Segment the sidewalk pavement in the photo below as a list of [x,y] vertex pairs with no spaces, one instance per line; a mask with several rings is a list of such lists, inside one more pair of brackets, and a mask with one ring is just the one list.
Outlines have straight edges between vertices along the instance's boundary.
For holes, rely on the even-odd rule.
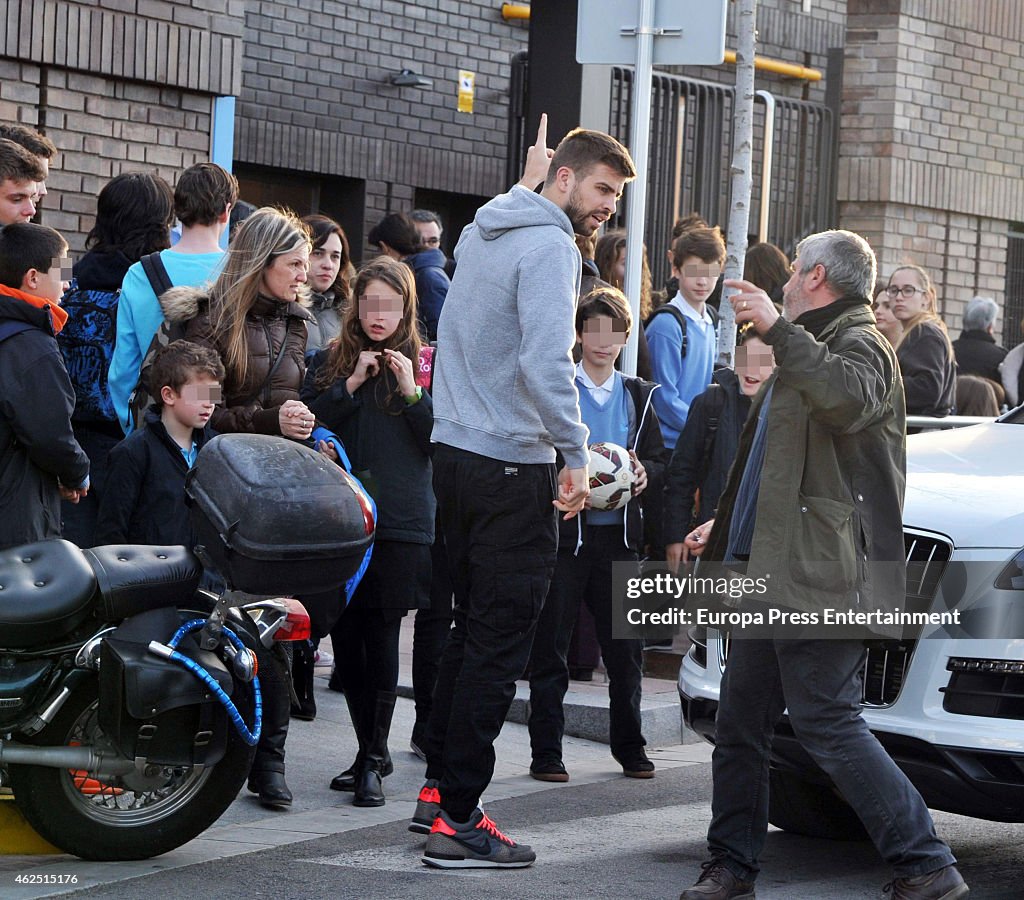
[[[675,675],[670,679],[645,677],[642,681],[642,696],[641,711],[643,732],[649,745],[657,746],[698,742],[701,738],[682,725],[681,710]],[[594,670],[594,681],[588,682],[571,680],[564,702],[566,735],[604,743],[609,741],[608,683],[603,669]],[[412,654],[414,615],[410,614],[403,621],[400,644],[399,696],[412,698]],[[529,687],[527,681],[519,681],[512,706],[507,717],[508,722],[526,724],[529,713]],[[329,639],[320,643],[325,650],[329,647]]]
[[[402,698],[396,706],[390,743],[396,772],[385,780],[386,805],[378,808],[354,808],[351,794],[330,791],[327,786],[332,777],[349,765],[357,748],[342,695],[327,689],[328,668],[320,668],[316,678],[317,719],[312,722],[292,721],[287,746],[287,777],[296,799],[289,812],[274,812],[264,809],[244,790],[216,824],[198,838],[172,852],[153,859],[133,862],[93,863],[65,855],[0,856],[0,879],[4,900],[45,897],[91,886],[121,882],[159,871],[215,860],[410,818],[424,774],[424,764],[408,750],[414,715],[413,701]],[[675,731],[666,727],[664,740],[648,733],[648,753],[659,770],[707,764],[712,748],[703,742],[680,744],[678,699],[674,682],[644,678],[645,729],[651,709],[656,711],[651,721],[668,720],[670,707],[674,715]],[[510,718],[495,743],[497,759],[493,779],[482,800],[485,804],[560,787],[529,778],[530,751],[527,729]],[[624,779],[606,744],[568,735],[564,742],[564,760],[573,785],[620,782]],[[571,682],[567,702],[567,721],[577,720],[599,729],[600,709],[607,704],[606,684],[597,681],[589,683]],[[403,625],[400,685],[411,687],[412,616]],[[15,884],[15,873],[43,876],[77,876],[75,884]],[[529,691],[520,683],[514,708],[522,714]],[[126,890],[126,896],[142,896],[142,884]],[[410,842],[423,839],[410,833]]]

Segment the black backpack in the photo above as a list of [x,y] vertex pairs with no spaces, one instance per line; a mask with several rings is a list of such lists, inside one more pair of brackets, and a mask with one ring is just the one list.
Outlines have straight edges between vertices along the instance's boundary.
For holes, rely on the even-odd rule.
[[[140,370],[138,382],[129,399],[129,413],[137,430],[144,427],[146,410],[153,405],[154,400],[148,380],[149,373],[154,359],[158,351],[174,341],[185,338],[186,322],[169,322],[164,319],[154,336],[145,354]],[[158,301],[173,285],[162,261],[160,252],[155,252],[141,258],[140,262]]]
[[[645,327],[649,327],[654,318],[660,313],[670,313],[678,323],[682,333],[681,350],[681,357],[686,359],[688,338],[687,333],[687,318],[680,309],[671,303],[666,303],[655,310],[648,319]],[[709,305],[705,305],[705,309],[712,322],[713,326],[717,331],[719,320],[719,312]]]
[[82,289],[74,278],[62,299],[61,304],[69,318],[57,338],[76,397],[73,422],[116,422],[117,418],[110,395],[107,380],[116,337],[116,317],[120,291]]

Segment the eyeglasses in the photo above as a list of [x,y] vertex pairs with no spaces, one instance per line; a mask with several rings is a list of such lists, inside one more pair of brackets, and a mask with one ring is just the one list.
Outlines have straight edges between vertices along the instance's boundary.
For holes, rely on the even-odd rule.
[[430,247],[439,247],[440,239],[436,237],[430,237],[423,240],[423,245]]
[[901,295],[906,299],[913,298],[918,293],[927,293],[924,289],[908,284],[901,287],[893,285],[888,286],[885,291],[889,298],[894,299]]

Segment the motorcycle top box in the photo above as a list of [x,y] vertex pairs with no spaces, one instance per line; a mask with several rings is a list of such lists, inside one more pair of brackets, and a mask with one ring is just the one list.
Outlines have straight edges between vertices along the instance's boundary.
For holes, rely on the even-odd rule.
[[205,445],[186,480],[186,499],[198,541],[229,586],[252,594],[304,594],[339,588],[356,572],[373,537],[375,523],[370,500],[356,480],[324,455],[287,438],[250,434],[230,434],[217,436]]

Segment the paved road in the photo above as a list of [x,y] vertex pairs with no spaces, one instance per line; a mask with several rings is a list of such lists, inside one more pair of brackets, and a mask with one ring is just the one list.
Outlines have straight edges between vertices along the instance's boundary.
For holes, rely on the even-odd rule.
[[[248,796],[240,797],[217,826],[189,845],[160,858],[139,863],[90,864],[67,857],[0,858],[0,897],[6,899],[66,895],[66,888],[20,887],[13,880],[16,873],[78,874],[80,887],[71,897],[154,900],[215,897],[227,900],[361,897],[373,900],[527,898],[674,898],[693,878],[703,854],[711,791],[708,747],[698,743],[657,750],[658,776],[648,783],[621,778],[605,746],[572,738],[567,744],[567,764],[573,777],[568,785],[549,786],[526,776],[528,740],[523,726],[507,724],[498,743],[498,775],[485,800],[489,812],[508,833],[534,846],[540,859],[532,869],[502,872],[436,872],[419,863],[423,839],[405,830],[423,766],[395,740],[396,774],[387,780],[388,804],[374,811],[351,808],[347,796],[325,790],[327,782],[353,751],[340,696],[321,691],[321,713],[315,723],[297,723],[289,745],[289,778],[296,793],[296,808],[282,815],[266,812]],[[757,895],[764,900],[849,900],[878,897],[889,874],[870,845],[811,840],[773,831],[769,839]],[[1009,900],[1024,897],[1024,825],[997,825],[939,813],[939,830],[953,843],[977,900]],[[408,735],[412,719],[412,702],[402,700],[396,715],[395,736]]]
[[[456,900],[582,898],[673,900],[698,872],[710,810],[710,748],[703,743],[677,744],[650,751],[659,771],[649,782],[623,779],[605,745],[577,738],[566,739],[565,760],[572,777],[570,784],[553,786],[529,779],[529,740],[524,726],[507,723],[498,741],[496,776],[484,798],[488,810],[502,828],[538,851],[538,863],[528,870],[443,872],[428,869],[420,863],[423,838],[405,830],[423,775],[423,764],[406,749],[414,718],[411,700],[398,701],[391,744],[397,771],[386,780],[387,805],[378,809],[354,809],[350,795],[328,791],[329,780],[349,763],[356,750],[342,696],[326,690],[326,672],[317,680],[319,713],[315,723],[293,722],[288,744],[288,777],[296,802],[289,813],[270,813],[244,792],[213,828],[186,846],[156,859],[132,863],[87,863],[71,857],[0,857],[0,900],[57,896],[151,900],[274,898],[279,900],[358,897],[370,900]],[[775,831],[770,834],[757,891],[760,900],[856,900],[879,897],[889,874],[870,845],[810,840]],[[1018,900],[1024,896],[1024,825],[1002,825],[937,813],[940,832],[953,845],[976,900]],[[585,718],[604,692],[604,686],[572,684],[572,705]],[[673,684],[645,681],[645,689],[663,727]],[[75,891],[58,885],[18,885],[16,875],[77,876]],[[402,668],[407,677],[410,647],[403,645]]]

